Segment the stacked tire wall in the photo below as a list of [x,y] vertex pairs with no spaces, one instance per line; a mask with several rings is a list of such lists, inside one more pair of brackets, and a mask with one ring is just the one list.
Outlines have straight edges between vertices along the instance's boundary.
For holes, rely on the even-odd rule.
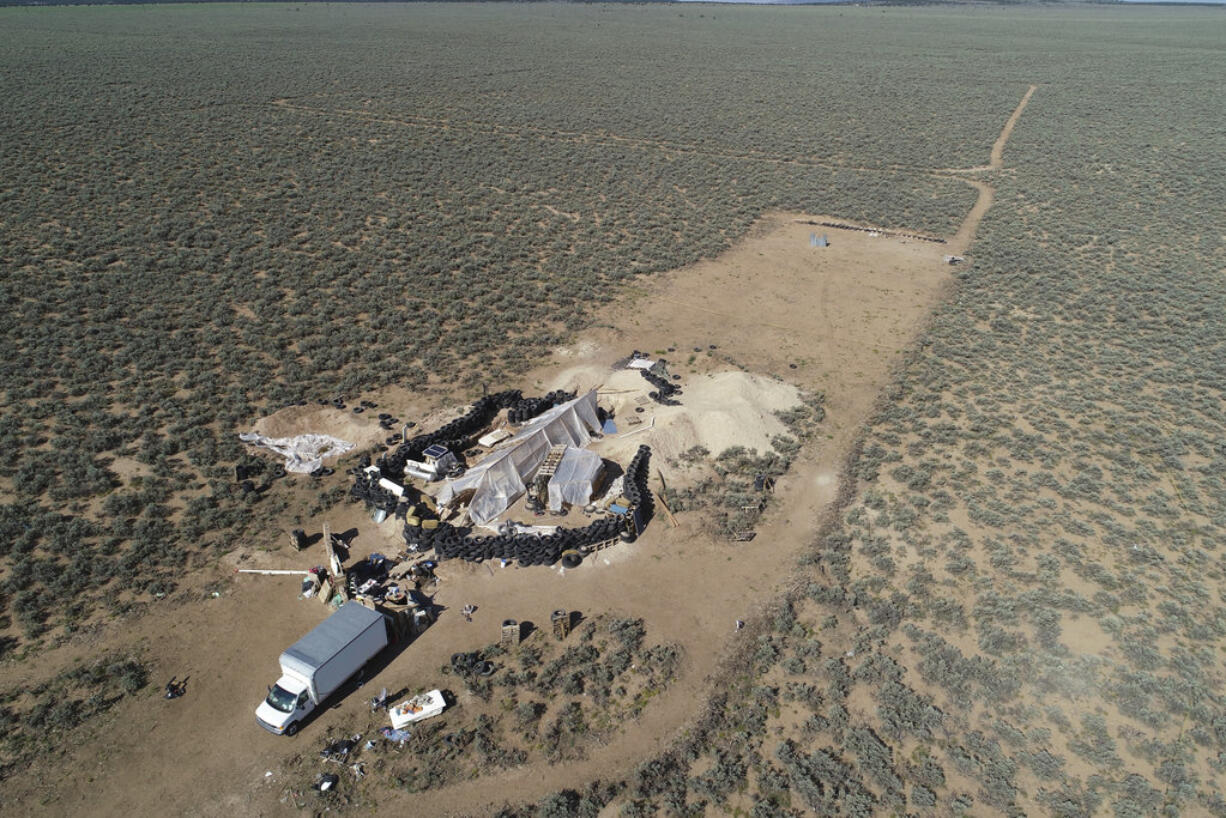
[[[404,531],[406,542],[420,550],[433,548],[439,559],[461,559],[476,562],[492,559],[516,560],[520,565],[550,565],[558,561],[566,550],[582,550],[620,536],[632,540],[637,533],[629,514],[599,519],[584,527],[561,529],[550,535],[526,534],[503,534],[486,537],[465,536],[463,531],[444,523],[432,530],[406,524]],[[650,519],[653,508],[651,494],[648,486],[650,447],[641,445],[625,472],[624,495],[638,511],[643,525]]]
[[442,445],[457,453],[465,448],[472,436],[489,424],[496,414],[503,409],[508,409],[511,422],[523,423],[551,408],[574,398],[576,394],[558,390],[539,398],[524,398],[520,390],[508,390],[483,397],[474,403],[466,414],[431,432],[420,434],[404,442],[392,453],[379,459],[378,465],[384,477],[397,481],[402,481],[407,460],[420,460],[426,448],[434,444]]
[[[650,448],[642,444],[626,468],[623,489],[623,494],[630,503],[631,508],[637,510],[643,527],[649,522],[654,510],[653,498],[648,485],[649,474]],[[632,526],[631,531],[637,533]]]

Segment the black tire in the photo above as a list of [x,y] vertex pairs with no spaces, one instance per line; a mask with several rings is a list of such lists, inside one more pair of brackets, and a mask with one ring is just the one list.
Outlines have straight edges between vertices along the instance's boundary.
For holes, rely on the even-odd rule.
[[564,567],[570,569],[576,568],[582,563],[583,557],[582,553],[576,550],[566,550],[561,557],[561,562]]
[[284,731],[284,735],[292,737],[298,733],[299,729],[299,724],[296,720],[285,727]]

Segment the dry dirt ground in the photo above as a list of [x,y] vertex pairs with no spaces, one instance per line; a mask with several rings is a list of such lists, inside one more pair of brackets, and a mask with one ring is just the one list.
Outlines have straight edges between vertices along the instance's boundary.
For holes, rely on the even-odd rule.
[[[277,654],[323,618],[327,609],[316,601],[298,599],[298,578],[236,575],[235,567],[304,567],[322,561],[321,553],[294,554],[277,531],[261,542],[242,543],[216,566],[185,578],[181,587],[193,589],[221,580],[220,597],[190,593],[51,652],[38,660],[49,668],[106,649],[138,649],[154,666],[153,686],[83,731],[76,746],[7,782],[4,802],[26,814],[112,814],[271,815],[297,812],[279,800],[293,756],[314,757],[325,729],[360,719],[371,687],[434,687],[447,683],[438,670],[452,653],[495,642],[502,618],[545,622],[555,608],[643,617],[650,642],[678,642],[686,652],[678,679],[633,724],[578,763],[523,767],[422,795],[380,794],[381,808],[403,807],[418,815],[470,814],[510,801],[532,799],[592,777],[617,775],[670,742],[699,711],[721,657],[737,637],[734,620],[748,619],[774,597],[836,494],[838,468],[901,351],[914,337],[950,279],[944,245],[816,227],[797,222],[825,217],[779,213],[763,220],[747,239],[721,257],[635,284],[575,347],[556,350],[539,370],[515,385],[532,394],[557,386],[600,386],[606,406],[615,399],[613,363],[633,350],[664,353],[703,407],[703,384],[741,370],[761,380],[739,378],[738,388],[823,390],[828,418],[784,480],[754,542],[736,544],[710,539],[695,515],[681,514],[677,528],[660,515],[639,542],[607,549],[574,570],[443,563],[436,601],[446,608],[436,625],[400,654],[373,682],[326,711],[293,740],[274,736],[256,726],[252,712],[277,674]],[[333,531],[358,530],[352,553],[397,552],[401,544],[394,521],[376,527],[358,505],[343,504],[327,514]],[[346,414],[312,410],[260,424],[279,433],[312,431],[370,439],[370,430]],[[424,417],[413,396],[393,389],[372,398],[400,417]],[[190,677],[185,698],[165,701],[157,687],[173,675]],[[669,448],[664,423],[627,440]],[[317,487],[293,476],[303,511]],[[0,670],[3,684],[19,682],[30,670],[20,666]],[[830,247],[810,247],[810,232],[829,234]],[[471,625],[458,612],[468,603],[478,607]],[[763,439],[756,424],[745,431],[745,439]],[[325,485],[342,485],[347,478],[340,470]],[[319,531],[320,519],[304,523],[309,531]],[[652,462],[668,473],[667,456]],[[726,417],[718,440],[729,437]]]

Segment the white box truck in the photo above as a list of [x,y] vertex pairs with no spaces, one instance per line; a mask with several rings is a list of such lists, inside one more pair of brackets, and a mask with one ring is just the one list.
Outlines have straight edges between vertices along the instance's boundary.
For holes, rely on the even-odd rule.
[[293,736],[307,716],[387,645],[389,640],[386,621],[383,615],[351,600],[280,655],[281,676],[256,711],[257,722],[270,732]]

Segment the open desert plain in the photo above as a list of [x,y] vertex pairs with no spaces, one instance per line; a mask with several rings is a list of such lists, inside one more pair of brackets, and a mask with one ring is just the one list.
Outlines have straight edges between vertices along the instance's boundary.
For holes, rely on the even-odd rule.
[[[359,815],[639,818],[651,816],[1226,816],[1226,16],[1220,8],[1023,5],[753,7],[706,4],[274,4],[0,7],[0,810],[9,815]],[[358,637],[318,660],[319,707],[287,727],[268,722],[293,645],[351,615],[376,621],[380,649],[325,685]],[[303,467],[268,448],[328,435],[332,452]],[[397,727],[412,702],[437,689],[443,712]]]

